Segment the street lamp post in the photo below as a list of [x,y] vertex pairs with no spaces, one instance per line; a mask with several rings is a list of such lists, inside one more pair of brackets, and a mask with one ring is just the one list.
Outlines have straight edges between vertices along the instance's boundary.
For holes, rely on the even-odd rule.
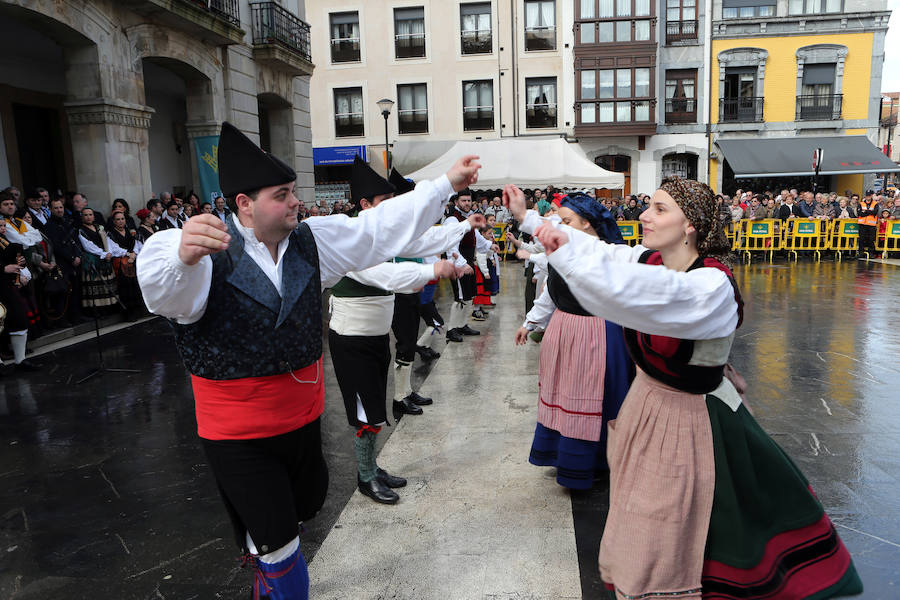
[[385,122],[385,157],[386,179],[390,174],[390,163],[388,130],[388,118],[394,103],[392,100],[385,98],[378,101],[377,103]]

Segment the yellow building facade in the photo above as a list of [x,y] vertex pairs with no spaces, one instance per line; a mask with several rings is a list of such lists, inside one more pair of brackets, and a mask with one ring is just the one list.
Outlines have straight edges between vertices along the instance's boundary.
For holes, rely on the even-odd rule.
[[[729,9],[731,0],[721,0],[723,5],[715,10],[710,55],[710,184],[720,193],[732,193],[736,188],[777,191],[785,187],[812,189],[813,149],[822,147],[825,156],[817,182],[821,190],[862,193],[888,161],[877,158],[878,119],[876,99],[880,97],[881,73],[888,13],[883,2],[845,2],[842,13],[789,14],[796,3],[777,3],[760,12],[759,7]],[[729,18],[753,13],[767,17]],[[857,9],[857,14],[848,14],[848,9]]]

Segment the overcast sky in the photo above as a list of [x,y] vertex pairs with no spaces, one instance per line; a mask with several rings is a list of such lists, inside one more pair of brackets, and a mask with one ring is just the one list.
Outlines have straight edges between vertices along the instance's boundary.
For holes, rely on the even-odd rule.
[[885,58],[883,70],[882,88],[882,92],[900,92],[900,0],[888,0],[888,7],[893,11],[889,24],[889,29],[887,33],[885,45]]

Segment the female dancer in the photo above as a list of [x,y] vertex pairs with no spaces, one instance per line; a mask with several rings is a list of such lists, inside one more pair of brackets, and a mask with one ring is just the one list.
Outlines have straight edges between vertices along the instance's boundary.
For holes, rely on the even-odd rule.
[[600,548],[600,574],[619,599],[648,598],[735,599],[739,598],[820,599],[861,593],[862,586],[849,554],[801,472],[751,417],[732,383],[724,375],[731,344],[742,317],[742,299],[730,271],[723,263],[729,246],[716,217],[715,197],[707,186],[692,180],[665,179],[641,218],[646,244],[657,250],[608,244],[566,226],[542,225],[536,213],[525,214],[522,194],[510,185],[504,195],[524,231],[537,231],[554,269],[563,277],[579,303],[593,314],[612,319],[624,326],[627,346],[639,369],[616,421],[609,423],[610,509]]
[[[606,453],[607,421],[615,419],[634,374],[634,364],[628,356],[622,329],[619,325],[593,316],[578,303],[559,274],[551,266],[547,279],[547,284],[516,335],[516,345],[525,345],[530,330],[546,329],[541,345],[538,420],[529,459],[533,465],[557,467],[557,483],[572,489],[591,489],[596,471],[607,469]],[[563,223],[609,243],[625,244],[612,215],[602,204],[586,195],[576,193],[563,197],[558,211]]]

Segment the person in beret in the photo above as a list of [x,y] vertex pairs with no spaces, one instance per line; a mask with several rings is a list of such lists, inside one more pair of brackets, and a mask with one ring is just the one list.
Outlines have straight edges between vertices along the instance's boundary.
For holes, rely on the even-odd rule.
[[308,572],[299,548],[299,522],[312,518],[324,504],[329,474],[321,450],[320,418],[324,403],[324,378],[322,372],[322,289],[332,286],[351,270],[363,270],[405,253],[440,216],[451,194],[475,182],[480,165],[474,155],[461,158],[443,177],[419,184],[414,191],[360,213],[356,219],[341,215],[311,218],[299,224],[295,168],[264,151],[231,124],[223,123],[218,146],[220,188],[233,209],[226,223],[212,213],[192,216],[181,229],[173,228],[151,236],[138,258],[137,269],[144,301],[151,312],[171,319],[176,345],[192,378],[198,434],[235,531],[236,543],[254,569],[255,590],[274,598],[308,598]]

